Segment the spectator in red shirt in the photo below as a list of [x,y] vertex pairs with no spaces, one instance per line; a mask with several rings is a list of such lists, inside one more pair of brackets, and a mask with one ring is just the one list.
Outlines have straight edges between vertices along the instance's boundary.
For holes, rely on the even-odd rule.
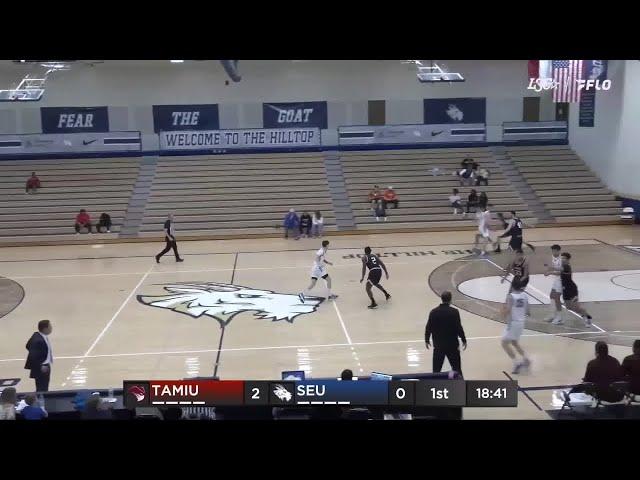
[[636,339],[633,344],[633,354],[625,357],[622,363],[622,368],[625,379],[630,382],[630,392],[636,395],[640,395],[640,340]]
[[92,232],[92,227],[90,215],[86,211],[85,209],[81,209],[79,213],[76,217],[75,226],[76,234],[79,234],[82,227],[86,227],[88,229],[88,233],[91,234]]
[[595,384],[595,392],[590,393],[600,399],[609,402],[617,402],[623,399],[623,394],[617,390],[610,388],[611,383],[623,380],[623,375],[622,368],[618,360],[608,354],[608,345],[603,341],[598,341],[595,346],[596,358],[592,360],[588,363],[585,375],[583,381]]
[[27,180],[25,193],[29,194],[32,193],[37,193],[38,189],[41,187],[41,183],[35,172],[32,172],[32,173],[31,177]]
[[383,197],[383,202],[385,209],[387,208],[388,204],[393,204],[395,209],[396,208],[398,207],[398,201],[397,196],[394,190],[393,191],[393,187],[389,186],[385,191]]

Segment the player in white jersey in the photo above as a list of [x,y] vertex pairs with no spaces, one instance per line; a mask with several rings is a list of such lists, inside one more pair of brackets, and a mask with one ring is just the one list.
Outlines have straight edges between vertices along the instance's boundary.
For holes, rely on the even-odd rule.
[[482,211],[476,212],[476,217],[478,224],[478,232],[475,236],[474,250],[478,250],[478,246],[480,239],[485,239],[486,242],[479,254],[483,256],[486,252],[486,246],[492,243],[494,244],[494,249],[497,244],[491,240],[490,232],[490,228],[491,214],[487,206],[485,206]]
[[[522,368],[528,368],[531,363],[526,354],[520,345],[519,341],[525,327],[525,323],[526,317],[530,316],[530,312],[528,298],[519,280],[514,279],[511,292],[507,294],[506,303],[503,309],[503,319],[508,323],[502,338],[502,347],[513,362],[513,369],[512,373],[519,374]],[[522,357],[519,361],[511,347]]]
[[555,325],[559,325],[563,323],[562,314],[562,302],[561,304],[562,288],[561,275],[562,269],[561,246],[554,243],[551,247],[552,256],[550,264],[544,264],[547,269],[544,276],[553,275],[553,282],[549,296],[552,301],[551,306],[554,316],[547,320],[549,322]]
[[325,282],[328,290],[328,299],[334,299],[339,297],[331,292],[331,280],[324,264],[330,265],[334,265],[325,259],[325,256],[328,249],[329,241],[327,240],[322,242],[322,247],[316,253],[314,263],[311,270],[311,282],[308,288],[304,291],[298,294],[301,302],[305,303],[305,297],[311,289],[313,289],[319,277],[326,281]]

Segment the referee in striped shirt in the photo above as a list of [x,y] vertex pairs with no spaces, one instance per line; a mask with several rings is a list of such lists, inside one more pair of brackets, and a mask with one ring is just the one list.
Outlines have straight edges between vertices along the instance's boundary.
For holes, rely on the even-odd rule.
[[180,257],[177,249],[177,245],[175,235],[175,231],[173,219],[173,214],[170,213],[167,219],[164,224],[166,246],[160,253],[155,256],[156,262],[160,264],[160,258],[170,250],[173,249],[177,263],[185,261]]

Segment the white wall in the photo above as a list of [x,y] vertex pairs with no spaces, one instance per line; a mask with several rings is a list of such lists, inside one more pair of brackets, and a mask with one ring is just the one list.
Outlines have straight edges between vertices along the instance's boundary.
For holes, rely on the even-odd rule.
[[[147,133],[154,132],[150,106],[159,104],[219,103],[221,128],[262,127],[262,102],[311,101],[327,100],[329,128],[334,129],[341,125],[368,124],[368,100],[387,100],[387,123],[423,123],[423,98],[462,97],[486,97],[490,140],[496,142],[502,121],[522,121],[522,97],[538,95],[527,89],[527,60],[497,61],[444,61],[451,71],[461,71],[467,82],[438,85],[421,84],[417,80],[414,66],[402,64],[398,61],[260,61],[242,60],[239,65],[243,81],[225,86],[227,76],[218,61],[190,62],[172,64],[167,61],[109,61],[95,66],[77,65],[67,72],[56,72],[47,83],[47,90],[42,102],[27,104],[0,104],[0,110],[14,110],[14,115],[0,113],[0,133],[32,133],[40,131],[39,106],[110,106],[110,128],[137,130]],[[25,67],[6,62],[0,62],[0,81],[3,89],[26,73]],[[552,111],[548,94],[544,95],[541,107],[542,120]]]
[[611,90],[597,92],[595,103],[595,126],[591,128],[578,126],[579,104],[572,104],[570,110],[569,134],[571,146],[611,189],[619,193],[634,196],[640,195],[640,183],[636,174],[638,170],[640,150],[640,128],[638,128],[638,116],[640,112],[640,62],[636,60],[621,61],[609,61],[608,70],[608,77],[612,82]]

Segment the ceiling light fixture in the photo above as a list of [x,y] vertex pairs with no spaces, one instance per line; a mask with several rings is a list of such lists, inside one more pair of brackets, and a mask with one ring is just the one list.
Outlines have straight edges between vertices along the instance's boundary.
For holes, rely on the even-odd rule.
[[170,60],[171,63],[182,63],[185,61],[183,60]]

